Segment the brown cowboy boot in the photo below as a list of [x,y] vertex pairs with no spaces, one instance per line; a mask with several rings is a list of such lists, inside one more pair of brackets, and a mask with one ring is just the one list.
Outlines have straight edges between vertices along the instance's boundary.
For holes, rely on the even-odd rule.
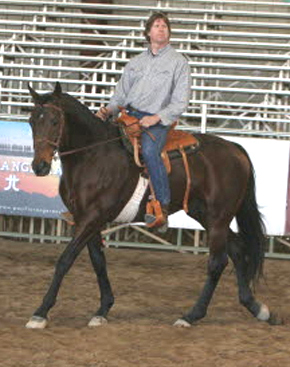
[[163,205],[162,208],[162,212],[164,220],[164,223],[159,227],[158,228],[158,232],[162,233],[166,233],[166,232],[168,228],[168,209],[169,205]]
[[[168,206],[170,205],[165,205],[161,206],[161,212],[157,216],[156,212],[149,213],[145,214],[145,217],[144,217],[147,227],[152,228],[158,228],[158,232],[164,233],[167,231],[168,227]],[[161,213],[162,217],[159,217]]]

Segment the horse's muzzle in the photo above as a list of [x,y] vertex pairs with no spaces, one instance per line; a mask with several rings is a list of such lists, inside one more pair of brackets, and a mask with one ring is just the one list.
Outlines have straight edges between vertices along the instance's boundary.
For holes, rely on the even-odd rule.
[[51,168],[51,164],[46,162],[47,161],[41,161],[37,163],[34,160],[32,163],[32,168],[36,176],[45,176],[49,174]]

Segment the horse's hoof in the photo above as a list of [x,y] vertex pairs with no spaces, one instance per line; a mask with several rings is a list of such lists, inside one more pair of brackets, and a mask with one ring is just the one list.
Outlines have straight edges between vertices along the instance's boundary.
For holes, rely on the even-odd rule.
[[185,320],[183,319],[178,319],[173,325],[173,326],[181,328],[187,328],[191,327],[191,324]]
[[90,321],[88,324],[89,327],[95,327],[102,326],[108,323],[107,319],[101,316],[94,316]]
[[32,316],[28,322],[27,321],[26,328],[33,329],[43,329],[47,326],[48,322],[47,319],[43,318],[39,316]]
[[265,304],[261,304],[260,309],[260,310],[257,316],[256,316],[259,321],[268,321],[270,318],[270,313],[269,309]]
[[278,315],[274,313],[271,312],[270,314],[270,318],[266,321],[271,325],[284,325],[285,323],[284,319]]

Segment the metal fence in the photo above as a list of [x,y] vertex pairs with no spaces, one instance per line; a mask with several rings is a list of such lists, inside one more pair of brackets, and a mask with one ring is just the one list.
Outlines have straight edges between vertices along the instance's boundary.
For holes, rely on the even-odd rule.
[[1,38],[0,57],[1,69],[0,73],[1,119],[26,120],[26,108],[31,104],[26,85],[29,80],[40,91],[50,90],[55,80],[61,81],[65,89],[95,110],[108,101],[125,65],[131,57],[145,48],[143,33],[144,23],[151,11],[160,10],[167,12],[172,22],[172,44],[187,57],[192,70],[193,83],[190,107],[181,120],[180,128],[197,130],[201,129],[201,118],[204,124],[203,129],[217,133],[238,134],[242,129],[244,134],[289,137],[289,77],[290,3],[279,1],[268,2],[258,1],[153,1],[139,2],[135,1],[96,3],[65,1],[4,1],[0,2],[0,32]]

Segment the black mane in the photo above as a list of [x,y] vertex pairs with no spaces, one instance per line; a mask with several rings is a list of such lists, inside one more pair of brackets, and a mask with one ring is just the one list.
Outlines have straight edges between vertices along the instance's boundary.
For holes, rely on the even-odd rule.
[[111,123],[112,120],[105,122],[100,119],[85,105],[72,96],[66,93],[62,93],[61,98],[61,103],[64,110],[67,115],[73,122],[75,124],[79,125],[81,132],[86,131],[92,135],[92,136],[104,139],[109,139],[118,135],[119,135],[119,130],[116,125]]
[[70,116],[76,116],[79,118],[74,122],[81,124],[83,130],[84,129],[88,129],[92,131],[96,131],[96,127],[100,128],[99,124],[102,125],[102,121],[97,117],[94,114],[87,106],[81,103],[75,98],[67,93],[63,93],[61,97],[61,103],[66,114]]

